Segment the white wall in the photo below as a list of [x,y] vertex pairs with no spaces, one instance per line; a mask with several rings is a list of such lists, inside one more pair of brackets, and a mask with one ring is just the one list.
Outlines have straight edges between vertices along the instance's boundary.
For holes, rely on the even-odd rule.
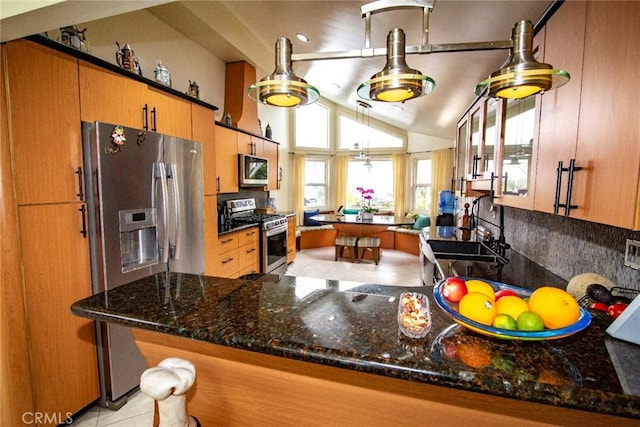
[[408,132],[408,144],[407,151],[410,153],[416,153],[428,151],[433,151],[446,148],[451,148],[455,146],[455,140],[450,140],[416,133]]

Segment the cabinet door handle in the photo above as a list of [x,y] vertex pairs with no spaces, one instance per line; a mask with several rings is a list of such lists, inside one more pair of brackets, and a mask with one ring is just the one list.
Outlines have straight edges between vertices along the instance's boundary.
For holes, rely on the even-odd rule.
[[578,205],[573,205],[571,204],[573,185],[574,172],[582,170],[582,167],[575,167],[575,159],[570,159],[568,171],[568,180],[566,197],[565,210],[565,216],[570,216],[570,210],[578,208]]
[[224,244],[229,243],[233,241],[233,238],[229,238],[231,239],[222,240],[221,243]]
[[255,235],[257,233],[254,231],[250,232],[248,232],[244,235],[248,237],[249,236]]
[[225,264],[234,260],[234,258],[229,258],[227,259],[222,261],[222,264]]
[[476,155],[473,156],[472,175],[473,178],[476,178],[481,176],[482,175],[478,173],[478,164],[481,159],[481,157],[476,154]]
[[558,214],[559,213],[560,203],[560,196],[561,188],[562,174],[564,169],[563,166],[563,161],[559,161],[557,169],[557,174],[556,187],[554,205],[554,211],[553,209],[554,214]]
[[149,130],[148,113],[148,105],[146,104],[144,104],[143,111],[143,129],[145,130]]
[[157,131],[156,114],[156,109],[154,106],[151,111],[152,123],[152,131],[155,132]]
[[76,175],[77,173],[78,181],[78,191],[77,195],[80,201],[84,201],[83,183],[82,174],[82,168],[78,167],[75,172]]
[[219,193],[220,193],[220,177],[218,177],[220,176],[216,177],[216,192]]
[[251,248],[251,249],[245,251],[246,254],[249,254],[256,251],[256,249],[255,248]]
[[78,209],[81,213],[82,221],[82,228],[80,232],[83,236],[85,238],[87,237],[86,218],[85,213],[86,215],[86,210],[85,205],[83,205]]

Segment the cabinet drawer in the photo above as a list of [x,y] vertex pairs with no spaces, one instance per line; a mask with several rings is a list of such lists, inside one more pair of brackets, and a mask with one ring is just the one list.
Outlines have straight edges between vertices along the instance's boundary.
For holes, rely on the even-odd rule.
[[251,229],[243,230],[237,233],[239,240],[238,246],[243,246],[248,244],[252,244],[257,245],[259,241],[259,231],[258,227],[252,227]]
[[240,265],[238,266],[242,269],[252,266],[255,268],[259,267],[259,250],[257,244],[247,244],[249,245],[241,246],[238,250],[238,254]]
[[239,245],[238,242],[238,233],[233,233],[219,236],[217,241],[216,248],[216,253],[221,254],[230,250],[237,249]]
[[215,275],[219,277],[234,277],[239,268],[239,263],[238,248],[222,253],[217,256],[217,259],[215,271]]

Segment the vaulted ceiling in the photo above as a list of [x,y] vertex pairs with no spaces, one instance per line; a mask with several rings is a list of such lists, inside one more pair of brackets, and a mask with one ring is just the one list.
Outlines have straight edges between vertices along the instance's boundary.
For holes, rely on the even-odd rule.
[[[211,1],[141,2],[66,1],[47,7],[48,27],[33,30],[30,34],[52,28],[51,23],[57,9],[64,9],[57,27],[91,20],[90,13],[102,14],[92,19],[123,13],[130,9],[148,8],[149,12],[226,62],[247,61],[256,67],[259,78],[272,72],[275,64],[275,42],[280,37],[291,39],[294,54],[356,50],[365,48],[365,23],[359,7],[369,2],[344,0],[336,1]],[[490,50],[407,55],[406,60],[409,66],[434,79],[437,86],[431,94],[396,105],[372,101],[371,116],[412,132],[449,139],[455,139],[456,122],[476,97],[473,91],[476,84],[502,65],[509,55],[508,50]],[[552,1],[532,0],[489,1],[481,0],[436,0],[429,18],[428,43],[441,44],[509,40],[513,24],[527,18],[535,24],[550,6]],[[294,62],[293,67],[297,75],[318,88],[322,97],[355,110],[357,86],[383,68],[386,57],[367,58],[320,60],[308,62]],[[403,28],[407,46],[419,46],[422,42],[422,7],[373,14],[371,21],[371,47],[386,47],[386,36],[392,28]],[[1,21],[3,25],[31,16],[33,26],[33,12]],[[295,38],[298,32],[309,37],[310,43],[304,43]]]

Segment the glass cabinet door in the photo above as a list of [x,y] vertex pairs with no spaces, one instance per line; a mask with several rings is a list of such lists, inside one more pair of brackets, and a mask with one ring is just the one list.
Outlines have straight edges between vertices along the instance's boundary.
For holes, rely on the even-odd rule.
[[458,123],[456,142],[456,151],[457,149],[456,157],[457,161],[456,166],[456,182],[455,191],[462,191],[462,184],[461,182],[462,178],[466,179],[467,141],[467,133],[468,123],[466,119],[465,119]]
[[495,147],[497,146],[499,134],[498,129],[498,108],[499,100],[495,99],[491,99],[487,101],[485,125],[485,140],[483,160],[483,169],[486,173],[484,178],[490,178],[491,172],[496,172],[495,163]]
[[482,135],[481,131],[482,131],[481,123],[482,119],[481,114],[483,110],[481,107],[483,103],[479,103],[478,108],[470,114],[471,133],[470,136],[471,141],[470,148],[470,152],[468,157],[470,162],[468,172],[471,176],[468,178],[475,179],[482,175],[481,158],[480,159],[481,153]]
[[522,99],[510,99],[506,101],[506,108],[504,120],[504,137],[502,159],[501,194],[507,196],[528,196],[531,189],[531,182],[534,171],[532,167],[532,155],[535,126],[535,107],[536,97],[529,97]]

